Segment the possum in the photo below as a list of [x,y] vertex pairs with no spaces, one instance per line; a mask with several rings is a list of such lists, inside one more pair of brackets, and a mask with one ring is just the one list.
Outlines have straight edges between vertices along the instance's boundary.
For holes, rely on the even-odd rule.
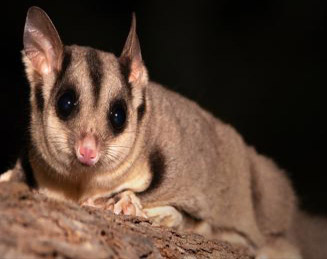
[[31,7],[28,11],[24,32],[23,60],[30,87],[30,102],[31,106],[29,139],[22,156],[18,159],[14,168],[1,175],[0,181],[25,180],[38,191],[56,199],[73,201],[85,206],[93,206],[119,214],[131,215],[149,218],[155,224],[201,234],[208,237],[247,246],[256,258],[327,258],[323,244],[327,236],[325,227],[310,227],[316,222],[299,210],[297,198],[289,180],[284,172],[271,160],[257,153],[255,149],[247,145],[240,135],[234,128],[218,119],[194,102],[150,80],[142,58],[139,40],[136,31],[136,19],[134,14],[129,34],[120,56],[89,47],[63,45],[57,31],[46,13],[38,7]]

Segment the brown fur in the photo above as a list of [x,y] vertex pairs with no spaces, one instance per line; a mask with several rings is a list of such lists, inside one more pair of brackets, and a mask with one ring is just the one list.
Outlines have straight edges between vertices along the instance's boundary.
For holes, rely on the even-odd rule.
[[[246,145],[240,135],[230,126],[220,121],[193,102],[155,83],[148,80],[146,69],[143,64],[139,45],[135,29],[135,16],[127,42],[120,58],[116,58],[113,54],[95,50],[103,65],[103,75],[98,101],[92,94],[92,83],[85,56],[91,48],[76,46],[63,46],[55,29],[44,12],[34,7],[29,12],[25,29],[25,34],[30,52],[25,49],[23,58],[31,88],[31,146],[29,150],[29,158],[39,190],[53,197],[81,202],[91,198],[110,196],[125,190],[133,191],[138,196],[147,215],[162,224],[187,229],[232,242],[244,244],[250,247],[258,257],[263,256],[270,258],[301,258],[297,245],[303,245],[293,234],[294,219],[297,218],[297,200],[290,183],[284,173],[270,160],[258,154],[253,148]],[[80,96],[78,102],[79,108],[78,115],[66,123],[59,119],[55,111],[57,88],[61,89],[65,83],[73,85]],[[89,132],[96,135],[100,146],[100,158],[98,163],[91,167],[82,166],[76,159],[74,145],[82,135]],[[128,126],[120,135],[115,136],[108,126],[107,116],[110,104],[118,96],[127,100],[128,112]],[[41,112],[35,97],[35,88],[41,83],[44,106]],[[70,53],[71,61],[59,83],[58,79],[66,53]],[[42,25],[33,23],[34,16],[43,17],[43,23],[51,27],[45,33]],[[138,108],[142,104],[145,115],[138,119]],[[29,25],[43,33],[35,36]],[[29,39],[35,39],[39,41],[38,47],[32,44]],[[50,44],[51,53],[46,49]],[[131,96],[127,87],[131,87]],[[122,66],[127,74],[122,73]]]

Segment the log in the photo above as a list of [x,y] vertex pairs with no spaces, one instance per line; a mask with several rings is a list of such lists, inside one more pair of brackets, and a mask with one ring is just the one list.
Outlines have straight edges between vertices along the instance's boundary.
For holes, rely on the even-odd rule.
[[30,189],[24,183],[6,182],[0,184],[0,258],[7,258],[114,258],[232,258],[250,258],[245,248],[236,247],[224,242],[206,239],[199,235],[195,234],[178,232],[169,228],[153,226],[149,220],[142,218],[129,216],[115,215],[111,212],[89,207],[82,207],[71,202],[61,202],[50,199]]

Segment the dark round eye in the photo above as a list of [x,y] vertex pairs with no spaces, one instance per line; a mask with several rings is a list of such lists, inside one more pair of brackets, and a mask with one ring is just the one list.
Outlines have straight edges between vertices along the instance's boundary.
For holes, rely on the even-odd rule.
[[68,118],[75,108],[77,104],[76,94],[74,90],[67,90],[60,96],[57,102],[57,111],[59,116],[63,119],[64,119]]
[[112,126],[115,131],[118,132],[122,131],[125,125],[126,119],[126,105],[124,101],[120,100],[118,101],[117,101],[111,106],[109,114],[109,119]]

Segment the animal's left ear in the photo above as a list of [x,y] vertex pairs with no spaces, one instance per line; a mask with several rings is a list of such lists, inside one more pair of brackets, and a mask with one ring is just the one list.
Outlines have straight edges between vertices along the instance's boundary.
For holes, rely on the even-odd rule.
[[27,69],[37,73],[39,76],[43,76],[60,69],[63,50],[63,46],[57,31],[51,21],[47,14],[40,8],[33,6],[28,11],[24,31],[24,53],[29,61],[26,65]]
[[125,68],[127,70],[127,74],[129,83],[136,84],[143,84],[147,82],[147,73],[143,63],[142,58],[140,46],[137,34],[136,33],[136,20],[135,13],[133,13],[132,22],[128,37],[125,43],[123,50],[119,59],[121,63]]

